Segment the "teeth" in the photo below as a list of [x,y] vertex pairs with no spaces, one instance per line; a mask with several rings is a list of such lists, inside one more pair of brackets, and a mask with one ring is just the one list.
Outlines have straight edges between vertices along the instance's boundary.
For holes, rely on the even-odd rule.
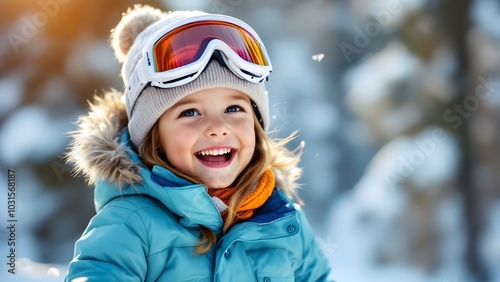
[[229,149],[225,148],[227,149],[222,149],[204,150],[197,153],[199,155],[205,156],[206,155],[214,155],[212,156],[227,154],[231,152],[231,149]]

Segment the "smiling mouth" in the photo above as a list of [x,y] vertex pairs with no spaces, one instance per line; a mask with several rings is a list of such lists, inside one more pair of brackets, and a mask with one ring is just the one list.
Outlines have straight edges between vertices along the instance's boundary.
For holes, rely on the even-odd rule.
[[224,167],[230,164],[236,152],[236,149],[224,148],[222,149],[212,149],[204,150],[194,153],[195,157],[204,165],[210,167]]

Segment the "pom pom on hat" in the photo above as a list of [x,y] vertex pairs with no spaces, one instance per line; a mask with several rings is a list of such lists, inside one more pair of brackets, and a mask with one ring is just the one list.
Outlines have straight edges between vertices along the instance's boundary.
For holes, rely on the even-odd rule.
[[126,13],[123,13],[122,19],[118,24],[111,32],[110,40],[112,49],[114,50],[115,56],[121,64],[124,62],[132,45],[139,34],[152,24],[162,19],[164,14],[161,10],[146,6],[136,5],[132,8],[129,8]]

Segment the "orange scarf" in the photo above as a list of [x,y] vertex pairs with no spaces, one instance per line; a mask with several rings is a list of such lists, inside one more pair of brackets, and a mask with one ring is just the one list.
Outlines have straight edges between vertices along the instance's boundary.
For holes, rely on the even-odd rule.
[[[247,219],[252,217],[255,210],[263,205],[267,200],[270,196],[274,188],[275,183],[275,179],[274,174],[271,169],[267,169],[262,176],[259,181],[255,188],[247,197],[242,203],[236,212],[237,216],[236,221],[240,219]],[[229,188],[215,189],[208,189],[209,196],[214,196],[218,198],[223,201],[227,205],[229,205],[229,201],[235,190],[234,186]],[[225,222],[228,214],[227,210],[221,214]]]

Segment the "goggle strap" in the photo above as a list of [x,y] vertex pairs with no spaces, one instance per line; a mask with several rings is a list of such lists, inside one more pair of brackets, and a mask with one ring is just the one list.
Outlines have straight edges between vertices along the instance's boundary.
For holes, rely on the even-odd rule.
[[139,67],[142,62],[142,58],[136,66],[136,68],[132,73],[127,84],[126,94],[127,98],[126,103],[127,101],[129,112],[129,117],[131,116],[133,109],[134,108],[132,108],[137,100],[145,85],[141,80],[140,75],[140,67]]
[[254,112],[256,116],[258,121],[262,128],[264,128],[264,122],[260,112],[256,103],[252,100],[251,101],[252,105],[254,109]]

